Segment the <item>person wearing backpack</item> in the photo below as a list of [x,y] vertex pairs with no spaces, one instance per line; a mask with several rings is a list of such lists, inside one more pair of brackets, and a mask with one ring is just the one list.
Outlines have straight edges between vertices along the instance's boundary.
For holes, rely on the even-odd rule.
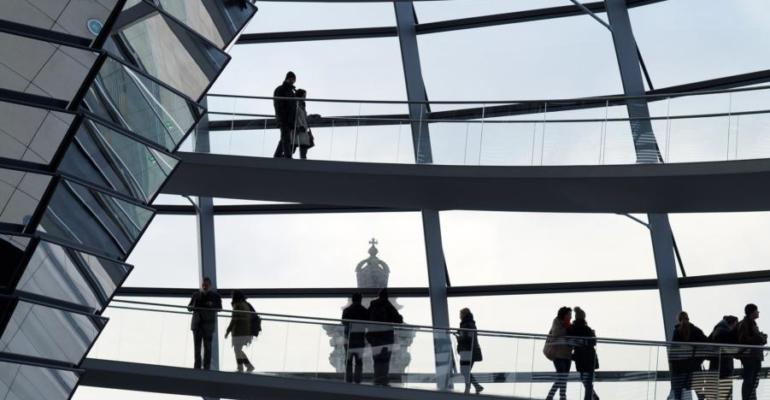
[[243,349],[252,343],[252,338],[258,334],[256,325],[261,324],[259,317],[254,311],[253,307],[247,302],[244,294],[239,290],[234,290],[232,298],[232,307],[233,311],[230,323],[226,330],[225,339],[232,333],[232,345],[234,349],[238,372],[243,372],[245,367],[246,372],[251,373],[254,369]]
[[[734,355],[730,349],[721,347],[716,347],[709,353],[712,353],[709,358],[708,392],[715,393],[718,399],[723,398],[732,399],[732,376],[734,372]],[[730,315],[725,315],[714,327],[708,338],[709,342],[721,345],[733,344],[737,344],[737,333],[738,317]]]
[[391,348],[395,341],[394,327],[387,324],[403,323],[403,318],[390,301],[388,297],[387,289],[382,289],[379,294],[378,298],[372,301],[369,307],[369,320],[375,322],[382,322],[386,324],[369,324],[366,338],[371,347],[374,367],[374,385],[388,386],[390,361],[392,352]]
[[566,400],[567,381],[572,361],[572,349],[569,344],[566,337],[568,329],[571,327],[572,313],[572,309],[568,307],[562,307],[558,310],[556,318],[552,322],[552,326],[547,337],[543,352],[546,357],[553,362],[556,372],[554,383],[548,393],[546,400],[552,400],[558,390],[560,393],[560,399]]

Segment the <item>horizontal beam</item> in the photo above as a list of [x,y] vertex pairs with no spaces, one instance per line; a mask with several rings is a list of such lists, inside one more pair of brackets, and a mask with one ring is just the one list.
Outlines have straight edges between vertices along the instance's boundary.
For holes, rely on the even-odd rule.
[[[416,26],[417,34],[426,34],[519,23],[585,15],[584,9],[575,5],[563,6],[488,15],[418,24]],[[307,41],[397,37],[397,27],[365,27],[361,28],[297,31],[254,33],[242,34],[235,44],[250,44]],[[604,2],[593,2],[585,4],[586,8],[595,13],[606,12]],[[665,0],[627,0],[628,7],[636,7],[656,3]]]
[[[245,204],[241,205],[214,205],[214,215],[244,215],[299,214],[345,213],[399,212],[420,211],[416,209],[399,209],[379,207],[353,207],[326,205],[302,204]],[[174,215],[195,215],[196,211],[193,205],[152,205],[156,210],[157,214]]]
[[[621,291],[654,290],[658,287],[656,279],[637,279],[635,280],[620,280],[544,283],[466,286],[453,286],[448,288],[448,296],[453,297],[544,294]],[[346,298],[357,292],[361,292],[366,295],[375,295],[378,289],[338,288],[247,288],[239,290],[251,298]],[[687,288],[770,282],[770,270],[755,271],[683,277],[678,278],[680,287]],[[115,295],[126,297],[188,297],[197,289],[193,288],[159,288],[137,287],[120,287]],[[412,287],[410,288],[389,288],[389,294],[394,297],[428,297],[428,287]],[[219,292],[225,297],[230,297],[234,289],[220,289]]]
[[394,37],[398,35],[395,27],[371,27],[369,28],[333,29],[323,30],[315,30],[284,32],[252,33],[242,34],[239,38],[236,43],[240,45],[245,44],[277,43],[286,42],[329,40],[356,39]]

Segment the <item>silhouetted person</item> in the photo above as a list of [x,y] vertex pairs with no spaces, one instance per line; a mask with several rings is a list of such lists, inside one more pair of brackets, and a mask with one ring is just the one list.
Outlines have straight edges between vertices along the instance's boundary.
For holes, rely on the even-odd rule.
[[573,342],[573,360],[577,371],[578,371],[585,390],[584,396],[584,400],[597,400],[600,398],[596,394],[593,387],[595,372],[599,365],[595,348],[596,344],[596,335],[593,329],[587,324],[585,312],[579,307],[574,308],[575,319],[567,331]]
[[684,344],[684,343],[706,343],[708,340],[702,330],[690,322],[688,314],[683,311],[678,314],[678,323],[675,327],[673,334],[672,341],[683,344],[672,344],[669,353],[669,360],[671,376],[671,386],[674,397],[674,399],[678,400],[682,398],[682,393],[686,390],[692,390],[693,373],[701,370],[701,366],[703,359],[697,346]]
[[225,338],[232,333],[232,344],[236,359],[238,372],[243,372],[245,367],[246,372],[252,372],[254,368],[243,349],[245,347],[251,344],[253,336],[255,336],[255,330],[252,322],[255,316],[253,307],[248,303],[244,294],[239,290],[233,290],[232,307],[233,311],[230,323],[226,329]]
[[[764,358],[764,353],[762,349],[742,349],[740,353],[740,357],[743,368],[742,400],[757,400],[756,391],[759,382],[759,377],[761,370],[761,365]],[[743,319],[739,324],[737,330],[738,344],[745,345],[762,346],[767,344],[767,335],[759,330],[756,321],[759,317],[759,312],[758,307],[754,304],[747,304],[744,309],[745,315]]]
[[464,392],[469,394],[471,383],[477,395],[485,389],[478,382],[475,377],[471,372],[475,362],[479,362],[483,360],[481,349],[478,340],[477,329],[473,315],[467,307],[460,310],[460,320],[461,318],[460,329],[457,335],[457,351],[460,357],[460,366],[461,372],[464,376],[465,386]]
[[[320,116],[316,114],[308,115],[306,109],[306,102],[303,100],[298,102],[296,116],[294,148],[299,147],[301,159],[307,159],[307,153],[310,148],[314,146],[314,138],[311,130],[309,126],[308,120],[314,118],[319,118]],[[303,89],[298,89],[296,93],[297,98],[306,99],[307,92]]]
[[[717,399],[722,398],[732,399],[732,376],[734,372],[733,352],[730,348],[718,347],[712,350],[709,360],[709,392],[714,393]],[[736,316],[726,315],[716,324],[708,338],[710,342],[721,345],[734,344],[738,344],[737,331],[738,319]],[[719,380],[724,380],[724,382],[719,382]]]
[[[188,305],[188,310],[193,312],[191,327],[194,337],[194,368],[198,369],[202,368],[208,370],[211,365],[211,349],[213,334],[216,329],[217,317],[217,311],[222,309],[221,297],[212,286],[210,278],[204,277],[200,290],[194,293]],[[201,347],[203,347],[203,361],[201,364]]]
[[350,321],[367,321],[369,318],[369,311],[362,304],[362,296],[359,292],[352,295],[352,304],[343,310],[342,318],[345,329],[345,341],[346,363],[345,378],[346,382],[350,382],[361,383],[363,367],[363,361],[362,356],[366,345],[365,340],[366,324]]
[[[366,336],[367,340],[371,346],[374,366],[374,384],[387,386],[391,354],[391,347],[395,341],[394,328],[389,325],[383,325],[369,324]],[[389,300],[387,290],[383,288],[379,294],[378,298],[371,302],[369,308],[369,320],[374,322],[395,323],[403,323],[403,318]]]
[[[296,118],[297,102],[290,99],[274,99],[274,106],[277,124],[280,131],[280,140],[274,154],[274,158],[292,158],[293,142],[293,131]],[[294,73],[290,71],[286,74],[285,81],[274,90],[273,97],[292,98],[296,97],[294,85],[296,81],[296,77]]]
[[571,325],[572,313],[572,309],[568,307],[561,307],[553,321],[543,350],[546,357],[553,362],[556,372],[554,383],[548,393],[546,400],[552,400],[558,390],[560,394],[560,399],[566,400],[567,381],[572,361],[572,350],[566,337],[567,332]]

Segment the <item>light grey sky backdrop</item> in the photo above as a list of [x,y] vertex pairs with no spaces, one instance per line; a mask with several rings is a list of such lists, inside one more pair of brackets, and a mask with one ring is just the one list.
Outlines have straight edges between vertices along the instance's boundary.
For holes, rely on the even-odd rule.
[[[622,93],[610,32],[586,15],[560,19],[419,36],[423,72],[430,100],[485,100],[561,98]],[[441,213],[443,240],[452,285],[466,285],[650,278],[656,276],[647,229],[623,215],[451,211]],[[216,217],[217,257],[220,287],[355,287],[354,267],[364,257],[371,237],[379,239],[380,256],[391,266],[390,286],[427,286],[427,278],[420,215],[414,213]],[[770,2],[763,0],[671,0],[631,10],[634,32],[656,88],[765,69],[770,65]],[[406,97],[397,38],[385,38],[235,46],[230,52],[234,58],[211,92],[269,96],[289,68],[298,74],[297,86],[307,89],[310,97],[402,100]],[[486,124],[483,138],[478,124],[431,127],[437,162],[480,164],[527,164],[542,157],[545,163],[596,163],[601,131],[609,131],[607,163],[633,160],[626,122],[615,126],[584,124],[548,128],[548,137],[540,125]],[[470,306],[480,328],[545,333],[558,306],[583,306],[599,336],[662,340],[664,336],[657,291],[580,294],[452,298],[449,303],[452,322],[461,307]],[[671,222],[689,275],[768,269],[770,213],[671,214]],[[671,161],[718,159],[727,153],[745,157],[770,155],[770,119],[763,116],[739,120],[722,118],[655,124],[656,133]],[[196,229],[193,217],[157,216],[129,260],[136,267],[126,286],[192,287],[197,285]],[[342,4],[276,3],[259,1],[260,10],[246,32],[263,32],[395,25],[392,4]],[[133,360],[172,360],[184,364],[190,335],[185,321],[149,320],[137,325],[133,316],[109,311],[112,318],[94,351],[101,355]],[[319,130],[311,158],[413,163],[408,127]],[[741,314],[743,305],[751,300],[770,313],[769,283],[682,290],[683,302],[693,322],[708,332],[724,313]],[[567,0],[455,0],[417,3],[418,19],[424,22],[572,3]],[[770,100],[767,93],[692,99],[652,105],[654,115],[699,112],[721,112],[730,107],[766,109]],[[218,132],[213,144],[216,152],[256,155],[271,155],[277,134],[269,131]],[[253,300],[258,311],[338,317],[344,301],[327,299]],[[326,115],[406,112],[403,106],[310,104],[308,110]],[[407,323],[430,324],[428,299],[400,299]],[[146,394],[79,388],[75,399],[173,398]],[[211,110],[272,113],[269,102],[214,101]],[[604,117],[605,109],[549,116]],[[543,143],[543,154],[532,154],[533,143]],[[164,196],[158,201],[174,203],[187,201]],[[217,204],[243,203],[247,201],[217,199]],[[609,115],[625,116],[622,108],[609,110]],[[223,358],[231,357],[229,347],[224,348]]]

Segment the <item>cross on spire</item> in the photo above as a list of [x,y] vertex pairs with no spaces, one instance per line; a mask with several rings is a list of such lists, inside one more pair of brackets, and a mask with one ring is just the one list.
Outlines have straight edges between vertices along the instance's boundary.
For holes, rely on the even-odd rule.
[[372,244],[370,245],[374,246],[378,244],[378,241],[374,238],[372,238],[370,242],[369,240],[369,244]]

